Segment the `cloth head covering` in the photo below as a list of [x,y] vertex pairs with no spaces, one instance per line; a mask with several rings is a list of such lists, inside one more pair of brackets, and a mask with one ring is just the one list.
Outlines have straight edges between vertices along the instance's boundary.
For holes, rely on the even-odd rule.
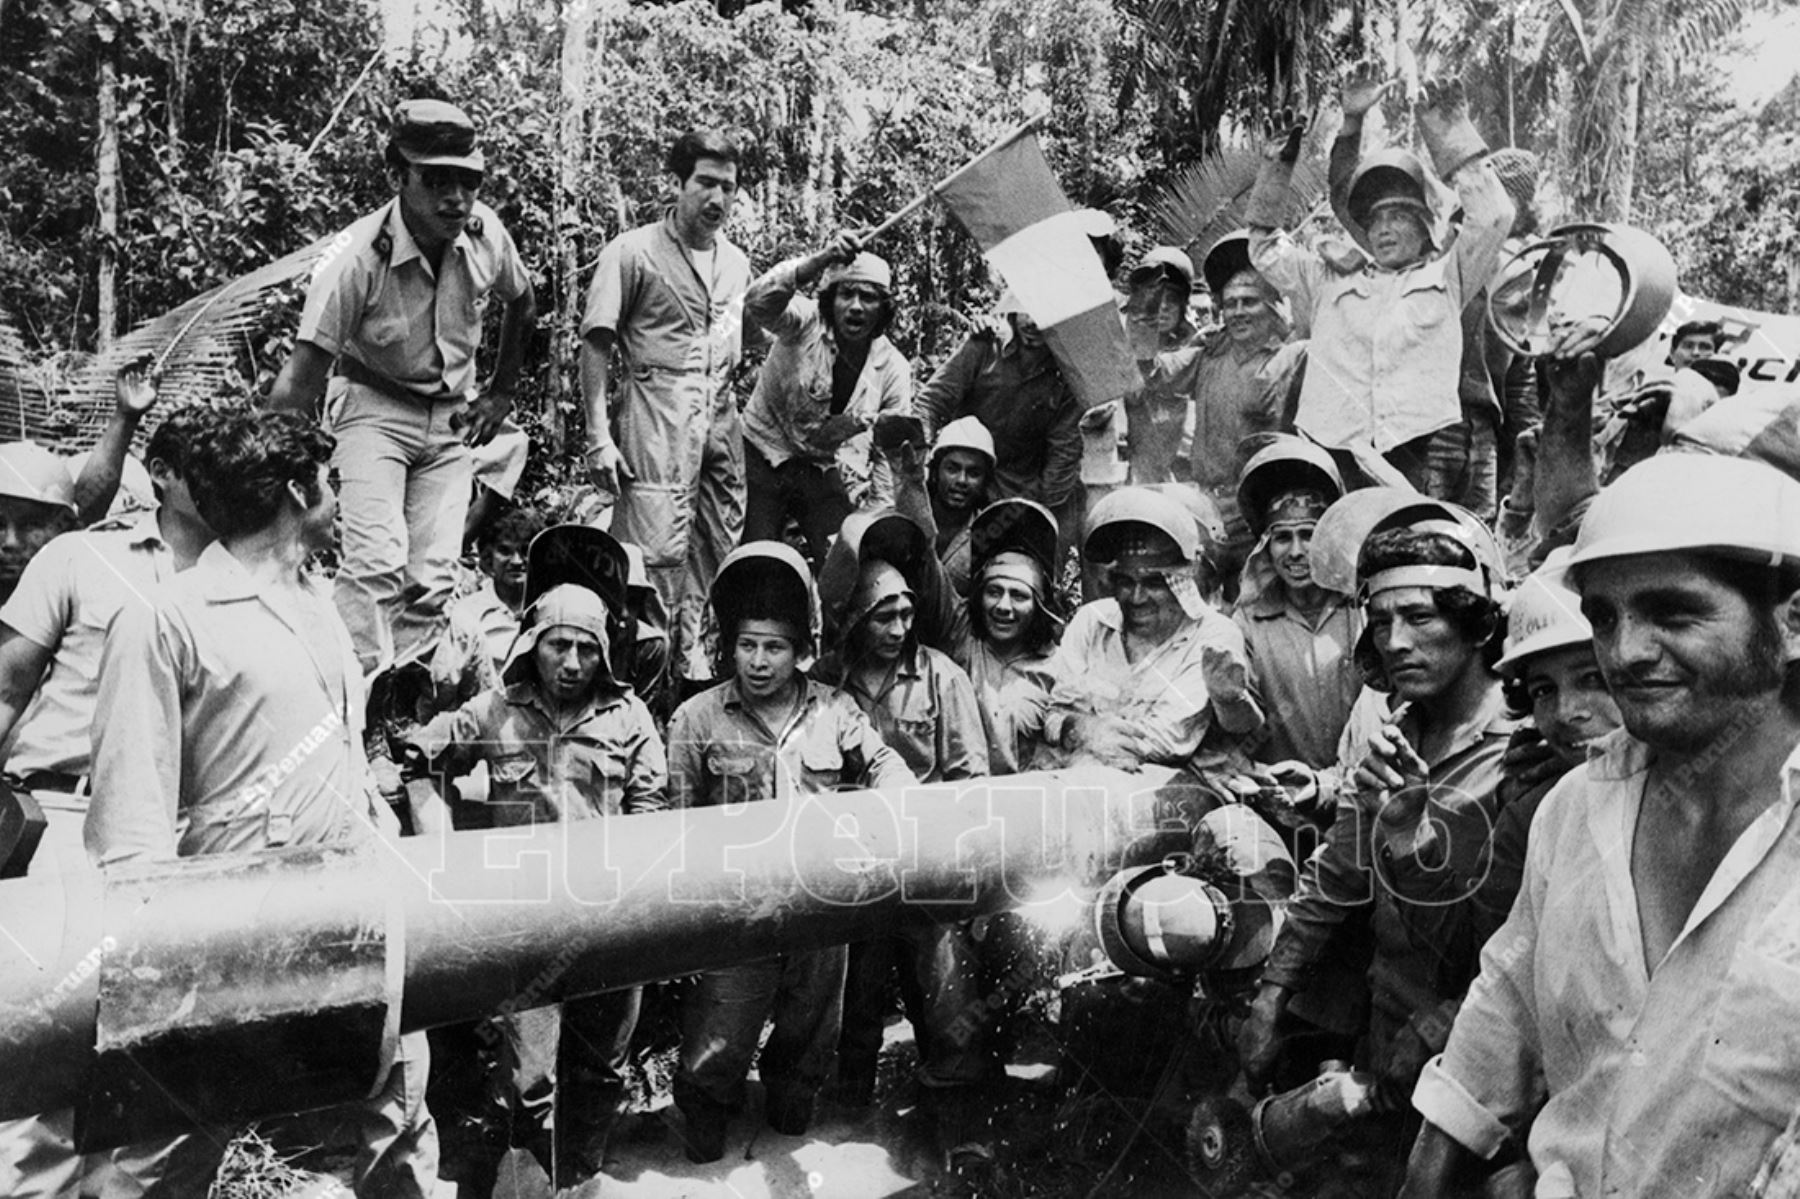
[[1316,524],[1330,504],[1332,499],[1320,491],[1308,488],[1297,488],[1280,493],[1271,501],[1266,510],[1266,528],[1271,529],[1278,525]]
[[870,560],[863,564],[856,589],[852,594],[846,628],[852,630],[858,627],[885,601],[903,596],[916,602],[916,597],[905,577],[897,568],[882,560]]
[[870,284],[878,288],[885,294],[892,290],[892,269],[886,260],[875,254],[865,251],[860,253],[848,264],[835,264],[826,270],[820,284],[821,292],[843,283],[857,282]]
[[534,680],[536,675],[533,657],[538,642],[547,630],[558,627],[568,627],[589,633],[598,640],[600,648],[600,667],[596,677],[597,684],[617,685],[612,670],[609,637],[610,614],[604,602],[595,591],[573,584],[561,584],[546,592],[527,611],[528,624],[521,629],[515,640],[502,673],[502,680],[509,684]]

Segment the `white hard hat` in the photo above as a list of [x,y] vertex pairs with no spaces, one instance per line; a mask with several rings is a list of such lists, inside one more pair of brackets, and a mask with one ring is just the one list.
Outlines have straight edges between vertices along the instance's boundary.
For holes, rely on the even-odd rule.
[[1800,483],[1773,467],[1750,459],[1678,452],[1660,454],[1633,466],[1595,497],[1581,525],[1569,566],[1576,569],[1600,560],[1647,554],[1686,551],[1712,553],[1773,566],[1800,564]]
[[1553,552],[1539,569],[1525,579],[1510,598],[1507,631],[1503,655],[1496,664],[1496,669],[1505,674],[1513,672],[1532,656],[1554,650],[1591,643],[1594,630],[1580,611],[1580,598],[1568,585],[1566,571],[1569,552],[1566,546]]

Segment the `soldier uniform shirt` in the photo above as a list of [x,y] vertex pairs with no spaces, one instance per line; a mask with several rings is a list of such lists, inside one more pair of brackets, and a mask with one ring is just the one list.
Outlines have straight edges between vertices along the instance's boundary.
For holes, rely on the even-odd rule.
[[468,225],[447,248],[436,272],[405,226],[397,200],[350,226],[314,271],[297,337],[335,356],[348,356],[422,400],[472,396],[483,314],[491,294],[508,303],[527,292],[530,280],[512,240],[492,208],[476,201]]

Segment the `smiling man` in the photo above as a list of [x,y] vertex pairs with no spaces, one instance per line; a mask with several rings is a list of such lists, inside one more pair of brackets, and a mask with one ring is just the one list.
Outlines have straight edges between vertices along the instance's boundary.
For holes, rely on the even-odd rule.
[[1337,939],[1355,932],[1352,914],[1368,912],[1376,948],[1369,971],[1371,1010],[1356,1064],[1378,1074],[1383,1115],[1360,1127],[1384,1170],[1398,1176],[1406,1134],[1404,1117],[1396,1113],[1428,1057],[1443,1045],[1457,1001],[1475,970],[1471,900],[1485,867],[1501,761],[1511,730],[1494,667],[1503,634],[1499,553],[1479,521],[1445,504],[1401,511],[1366,540],[1358,559],[1358,577],[1368,618],[1358,655],[1382,688],[1364,690],[1345,727],[1338,758],[1345,784],[1320,788],[1337,794],[1337,815],[1324,844],[1307,862],[1238,1042],[1245,1070],[1254,1085],[1270,1079],[1280,1048],[1277,1032],[1294,992],[1305,992]]
[[[1248,212],[1253,265],[1292,302],[1296,321],[1309,322],[1312,333],[1295,422],[1309,436],[1333,449],[1369,445],[1404,473],[1418,490],[1451,499],[1467,467],[1470,433],[1463,420],[1458,388],[1463,348],[1461,314],[1465,304],[1491,280],[1515,210],[1471,121],[1460,79],[1427,79],[1415,116],[1440,177],[1454,186],[1464,217],[1453,243],[1435,231],[1427,169],[1412,153],[1393,147],[1362,157],[1351,179],[1343,212],[1347,228],[1361,245],[1304,249],[1281,230],[1306,126],[1294,123],[1270,145]],[[1359,154],[1363,117],[1391,87],[1366,62],[1352,69],[1342,93],[1348,150]]]
[[[531,282],[513,242],[494,211],[475,199],[486,173],[473,122],[462,110],[441,100],[412,100],[399,105],[385,156],[396,199],[353,225],[314,271],[294,350],[272,388],[268,402],[273,409],[315,413],[334,373],[348,384],[332,421],[343,500],[342,559],[334,594],[365,669],[438,634],[453,587],[471,489],[470,444],[488,443],[509,413],[535,306]],[[485,392],[476,387],[476,353],[490,299],[505,305],[495,369]]]
[[1800,903],[1800,836],[1793,792],[1800,732],[1795,663],[1800,660],[1800,484],[1767,466],[1741,459],[1671,453],[1639,464],[1598,495],[1584,520],[1571,559],[1571,575],[1625,729],[1548,795],[1533,826],[1523,885],[1509,919],[1492,940],[1443,1056],[1427,1068],[1412,1101],[1429,1122],[1415,1150],[1405,1195],[1436,1197],[1474,1156],[1498,1164],[1527,1154],[1539,1195],[1629,1195],[1646,1199],[1695,1195],[1792,1195],[1800,1170],[1794,1147],[1795,1113],[1800,1110],[1800,945],[1794,934]]
[[716,131],[691,131],[676,139],[665,162],[676,193],[663,220],[625,232],[604,248],[590,284],[582,323],[581,378],[587,418],[587,463],[593,483],[618,497],[611,534],[642,548],[649,574],[671,616],[672,655],[678,680],[710,678],[699,635],[708,584],[744,534],[746,493],[743,422],[727,381],[741,358],[745,294],[750,280],[748,258],[722,234],[738,191],[738,148]]
[[[883,466],[871,461],[871,431],[878,416],[912,413],[911,364],[884,335],[894,315],[891,268],[884,259],[863,251],[856,236],[846,233],[815,253],[781,263],[751,284],[745,299],[745,317],[775,338],[744,416],[745,458],[748,490],[744,540],[780,540],[788,517],[797,518],[815,564],[822,562],[831,537],[854,508],[891,504],[893,485]],[[821,281],[816,301],[796,293],[816,281]]]

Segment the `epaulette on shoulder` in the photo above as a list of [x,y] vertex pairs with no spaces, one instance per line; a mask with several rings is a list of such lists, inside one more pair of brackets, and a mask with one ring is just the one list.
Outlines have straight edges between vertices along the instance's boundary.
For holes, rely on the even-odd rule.
[[140,512],[133,512],[123,514],[108,516],[86,526],[82,531],[92,533],[125,531],[133,527]]

